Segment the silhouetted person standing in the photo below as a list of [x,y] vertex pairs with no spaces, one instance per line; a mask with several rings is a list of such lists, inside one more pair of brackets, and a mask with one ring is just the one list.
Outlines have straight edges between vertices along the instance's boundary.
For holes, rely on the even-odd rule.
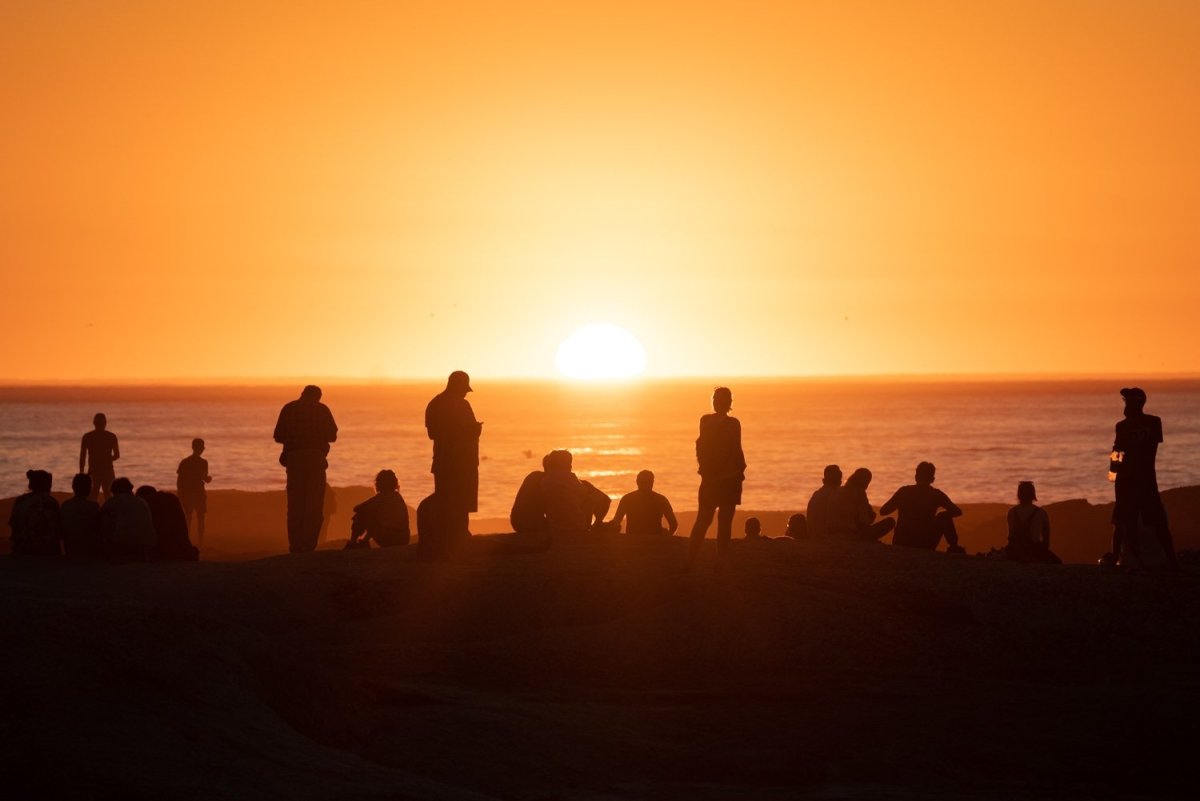
[[741,444],[741,428],[739,420],[728,415],[732,405],[732,391],[725,387],[718,387],[713,391],[712,402],[714,413],[702,416],[696,446],[697,457],[701,482],[699,490],[697,518],[691,532],[687,570],[691,569],[715,514],[718,522],[717,536],[718,568],[724,563],[731,538],[734,512],[741,500],[746,464]]
[[205,449],[204,439],[196,438],[192,441],[192,455],[182,460],[177,468],[177,492],[189,530],[194,512],[197,522],[197,545],[202,544],[204,535],[207,504],[206,484],[213,480],[208,471],[208,461],[201,457]]
[[1017,490],[1018,506],[1011,507],[1007,515],[1008,533],[1008,542],[1005,550],[1009,560],[1024,563],[1061,564],[1061,559],[1050,551],[1050,521],[1047,513],[1033,502],[1037,500],[1035,485],[1030,481],[1020,481]]
[[876,521],[876,514],[869,501],[866,492],[873,477],[871,471],[865,468],[857,468],[842,486],[835,491],[829,506],[829,530],[832,537],[837,539],[873,542],[879,540],[893,529],[896,522],[889,517]]
[[327,456],[332,442],[337,439],[337,427],[329,408],[319,401],[322,395],[320,387],[309,385],[304,388],[299,399],[286,403],[280,412],[273,439],[284,446],[279,460],[287,470],[287,523],[290,553],[309,552],[316,548],[323,519],[322,512],[326,484]]
[[829,523],[829,506],[835,493],[841,485],[842,479],[842,473],[839,466],[834,464],[825,466],[822,486],[812,494],[806,510],[807,530],[809,534],[815,538],[822,539],[830,536]]
[[1125,401],[1124,418],[1116,424],[1113,450],[1122,456],[1116,464],[1113,551],[1103,559],[1112,563],[1121,558],[1123,547],[1136,560],[1140,560],[1140,529],[1142,525],[1152,527],[1171,568],[1178,568],[1178,563],[1165,509],[1158,490],[1155,465],[1158,445],[1163,441],[1161,418],[1143,413],[1147,397],[1143,389],[1135,388],[1122,388],[1120,392]]
[[888,515],[895,511],[899,512],[893,539],[893,545],[935,550],[942,539],[946,540],[949,552],[962,552],[952,518],[962,516],[962,510],[953,503],[944,492],[932,486],[935,479],[936,469],[931,462],[920,462],[915,471],[915,484],[903,486],[880,508],[880,515]]
[[[628,519],[626,530],[629,535],[663,535],[672,536],[678,530],[678,523],[670,503],[664,495],[653,491],[654,481],[654,473],[648,470],[643,470],[636,476],[637,490],[624,495],[619,502],[613,523],[619,533],[622,520]],[[664,520],[668,523],[665,529],[663,525]]]
[[482,424],[476,420],[466,394],[472,391],[467,372],[455,371],[449,375],[446,389],[431,400],[426,408],[425,423],[429,437],[433,442],[433,456],[431,468],[434,478],[434,493],[439,517],[451,539],[469,536],[469,514],[477,510],[479,449]]
[[98,413],[93,417],[94,430],[86,433],[82,436],[79,460],[79,472],[88,474],[92,480],[91,500],[97,500],[101,494],[106,498],[110,496],[110,486],[115,477],[114,462],[120,458],[118,439],[114,433],[106,430],[107,420],[103,413]]

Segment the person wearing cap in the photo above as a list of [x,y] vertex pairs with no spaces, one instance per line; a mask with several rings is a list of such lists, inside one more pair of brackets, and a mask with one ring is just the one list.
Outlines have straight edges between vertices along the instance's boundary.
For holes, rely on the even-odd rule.
[[330,444],[337,439],[337,426],[328,407],[320,401],[322,394],[320,387],[309,385],[304,388],[299,399],[287,403],[281,410],[274,432],[274,440],[283,446],[279,461],[286,468],[287,524],[290,553],[312,552],[317,545],[323,520],[323,509]]
[[1143,413],[1147,397],[1142,388],[1132,387],[1119,390],[1125,402],[1124,419],[1116,423],[1113,450],[1122,455],[1115,477],[1115,503],[1112,520],[1114,525],[1112,551],[1101,558],[1103,563],[1114,564],[1122,558],[1122,548],[1135,560],[1140,560],[1140,526],[1148,526],[1153,529],[1171,567],[1176,568],[1178,564],[1165,509],[1158,491],[1155,464],[1158,446],[1163,440],[1161,418]]
[[829,525],[829,505],[835,493],[841,485],[843,476],[839,466],[835,464],[827,465],[824,469],[822,486],[815,491],[810,498],[806,510],[807,532],[813,537],[819,539],[827,538],[830,534]]
[[468,374],[462,371],[454,371],[449,376],[446,389],[434,397],[426,407],[425,422],[429,438],[433,441],[433,456],[431,468],[434,478],[434,495],[438,497],[437,507],[444,518],[445,535],[453,539],[469,535],[469,513],[477,511],[479,448],[482,424],[476,420],[471,406],[465,395],[472,391]]

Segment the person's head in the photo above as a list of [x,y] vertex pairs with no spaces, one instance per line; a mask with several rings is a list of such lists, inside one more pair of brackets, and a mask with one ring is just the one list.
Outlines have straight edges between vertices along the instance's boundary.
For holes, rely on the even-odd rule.
[[383,469],[378,472],[375,478],[375,488],[377,493],[394,492],[398,492],[399,486],[396,474],[391,469]]
[[547,472],[571,472],[573,465],[573,458],[570,450],[558,449],[550,452],[547,456],[544,465]]
[[836,487],[841,485],[842,479],[842,472],[837,464],[832,464],[825,467],[823,475],[823,485]]
[[153,486],[149,485],[143,485],[137,488],[134,494],[149,503],[154,496],[158,493],[157,489]]
[[110,493],[114,495],[133,494],[133,484],[127,477],[121,477],[114,480],[110,486]]
[[470,385],[469,375],[463,371],[454,371],[449,375],[446,387],[447,391],[460,394],[465,398],[465,394],[473,391]]
[[846,486],[864,491],[868,488],[873,476],[870,470],[864,467],[860,467],[853,472],[849,478],[845,482]]
[[[785,534],[790,537],[796,539],[801,539],[807,536],[807,522],[806,517],[802,514],[798,513],[790,516],[787,523]],[[840,482],[840,470],[838,476]]]
[[46,471],[32,469],[27,471],[26,475],[28,482],[28,487],[31,492],[50,492],[52,487],[52,474]]
[[1019,502],[1023,504],[1028,503],[1032,503],[1037,500],[1036,489],[1033,481],[1022,481],[1018,483],[1017,492],[1017,498]]
[[713,392],[712,399],[712,405],[715,412],[722,413],[728,412],[732,406],[732,393],[730,389],[726,387],[716,387]]
[[201,438],[194,438],[191,445],[194,455],[199,456],[205,451],[205,441]]
[[757,517],[748,517],[745,521],[744,528],[746,536],[751,537],[758,537],[761,533],[761,523]]
[[915,477],[916,483],[927,485],[934,483],[936,470],[935,465],[926,461],[922,461],[917,466],[915,472]]
[[93,418],[93,422],[95,430],[105,430],[107,422],[106,415],[102,413],[96,413]]
[[652,471],[648,470],[641,470],[636,477],[636,483],[639,490],[648,491],[653,489],[655,477]]
[[1147,398],[1145,391],[1137,387],[1131,388],[1121,388],[1120,393],[1125,402],[1124,414],[1128,417],[1142,414]]
[[303,388],[299,399],[311,402],[319,402],[322,396],[322,391],[320,387],[315,385],[308,385]]
[[72,491],[76,497],[84,498],[90,495],[92,486],[92,479],[88,474],[80,473],[75,475],[72,481]]

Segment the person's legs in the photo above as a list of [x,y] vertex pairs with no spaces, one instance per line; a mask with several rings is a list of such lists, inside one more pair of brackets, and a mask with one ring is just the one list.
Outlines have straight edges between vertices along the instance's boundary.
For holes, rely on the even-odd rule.
[[700,550],[716,511],[716,507],[702,503],[693,526],[690,536],[689,553],[686,567],[690,571]]
[[857,529],[853,538],[854,540],[868,542],[877,542],[893,530],[895,526],[895,519],[888,517],[880,519],[873,523],[868,525],[862,525]]
[[720,506],[717,515],[717,560],[718,567],[722,566],[726,560],[732,536],[732,524],[736,507],[732,504]]
[[304,469],[298,462],[289,457],[289,463],[286,468],[287,527],[287,531],[290,553],[300,552],[300,544],[303,538],[302,525],[304,502],[303,494],[305,485],[302,476]]
[[948,546],[953,547],[958,546],[958,536],[953,518],[949,512],[943,511],[938,514],[935,518],[935,530],[939,537],[939,541],[944,538]]
[[326,464],[322,456],[306,470],[303,506],[304,511],[302,550],[308,552],[315,550],[317,545],[323,520],[323,509],[326,479]]

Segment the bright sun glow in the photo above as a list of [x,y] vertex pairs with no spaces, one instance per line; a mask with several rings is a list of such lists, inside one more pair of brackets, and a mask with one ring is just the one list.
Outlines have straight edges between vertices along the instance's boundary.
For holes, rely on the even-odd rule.
[[625,329],[606,323],[589,324],[576,331],[559,345],[556,357],[556,366],[560,373],[568,378],[585,380],[630,378],[642,373],[646,365],[646,357],[644,349],[635,337]]

